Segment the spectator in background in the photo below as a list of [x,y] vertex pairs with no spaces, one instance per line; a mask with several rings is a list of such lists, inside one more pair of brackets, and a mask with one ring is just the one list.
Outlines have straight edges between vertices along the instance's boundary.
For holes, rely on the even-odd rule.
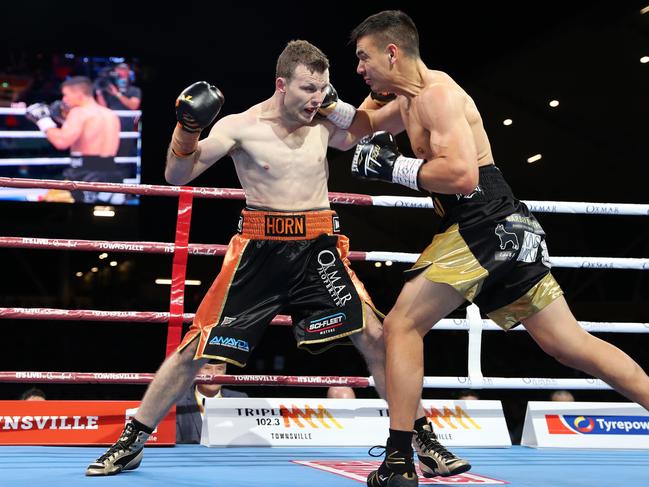
[[573,394],[566,390],[556,390],[558,391],[553,391],[550,397],[551,402],[552,401],[565,402],[574,402],[575,400]]
[[[246,393],[223,388],[218,384],[193,384],[179,400],[176,404],[176,443],[200,443],[205,402],[207,398],[227,397],[248,397]],[[225,362],[211,360],[204,365],[199,371],[199,375],[225,375],[227,366]]]
[[471,390],[465,389],[466,390],[461,390],[458,395],[458,400],[478,400],[480,399],[479,394]]
[[21,394],[19,400],[35,401],[45,401],[46,397],[45,393],[40,389],[32,387]]
[[327,391],[327,398],[332,399],[354,399],[356,398],[354,390],[350,387],[344,386],[330,386]]
[[[101,73],[98,78],[95,84],[95,91],[98,103],[113,110],[139,110],[141,103],[142,93],[140,88],[132,84],[132,72],[129,65],[125,63],[120,63],[114,67],[112,71]],[[121,141],[118,155],[123,156],[137,156],[137,140],[130,138],[123,138]],[[131,132],[136,131],[138,118],[131,115],[120,116],[121,128],[121,132]]]

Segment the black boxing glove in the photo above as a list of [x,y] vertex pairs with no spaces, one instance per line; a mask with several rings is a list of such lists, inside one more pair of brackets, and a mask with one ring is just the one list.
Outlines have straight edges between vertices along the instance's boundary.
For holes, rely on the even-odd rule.
[[68,114],[70,109],[62,100],[58,100],[49,105],[49,109],[51,114],[51,116],[58,125],[63,125]]
[[223,105],[224,101],[224,97],[220,90],[214,86],[204,81],[200,81],[191,85],[180,94],[176,101],[176,118],[184,130],[191,133],[199,133],[213,122]]
[[426,161],[422,159],[409,158],[401,155],[392,133],[381,131],[364,137],[358,142],[352,162],[352,175],[362,179],[385,181],[404,185],[412,189],[419,190],[417,179],[420,168]]
[[340,100],[336,91],[330,83],[325,90],[325,96],[318,111],[318,114],[330,120],[333,124],[342,129],[345,130],[351,125],[356,112],[356,108],[349,104]]
[[41,131],[45,133],[52,128],[57,128],[57,125],[51,117],[51,113],[49,107],[43,103],[36,103],[27,107],[25,115],[27,119],[35,123]]
[[382,106],[396,99],[396,94],[389,92],[377,92],[371,91],[370,96],[371,98],[377,105]]

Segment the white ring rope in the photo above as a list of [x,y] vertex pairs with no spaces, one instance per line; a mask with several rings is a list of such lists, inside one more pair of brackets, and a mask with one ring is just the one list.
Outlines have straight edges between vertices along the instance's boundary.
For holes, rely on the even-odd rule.
[[[629,322],[602,322],[578,321],[579,325],[585,330],[591,333],[649,333],[649,323]],[[439,330],[466,331],[470,330],[469,323],[466,319],[443,319],[434,326],[431,330]],[[482,319],[482,331],[503,331],[493,320]],[[524,327],[519,326],[514,328],[510,328],[509,331],[526,331]]]
[[[49,165],[69,165],[72,160],[70,157],[35,157],[31,158],[0,158],[0,166],[26,166]],[[141,159],[140,157],[115,157],[115,162],[119,164],[126,164],[139,163]]]
[[[14,130],[10,131],[0,131],[0,138],[28,138],[32,139],[39,138],[46,138],[46,134],[40,131],[23,131]],[[140,132],[131,131],[129,132],[120,132],[120,139],[140,139]]]
[[[524,199],[524,202],[533,212],[552,213],[589,214],[647,216],[649,215],[649,204],[608,203],[588,202],[533,201]],[[371,196],[373,206],[413,208],[433,208],[433,204],[431,198],[427,197],[418,197],[396,196],[382,195],[384,196]]]
[[[16,108],[0,107],[0,115],[26,115],[26,108]],[[112,111],[121,117],[136,117],[141,116],[142,112],[139,110],[114,110]]]
[[[595,390],[612,389],[609,385],[598,379],[591,378],[587,379],[551,378],[529,378],[515,377],[511,378],[499,377],[483,377],[481,381],[473,381],[468,377],[450,377],[448,376],[432,377],[426,376],[423,381],[423,388],[449,388],[472,389],[562,389],[585,390]],[[371,385],[373,385],[372,379],[370,378]]]
[[[550,262],[554,267],[563,268],[579,268],[602,269],[624,269],[649,270],[649,258],[624,258],[602,257],[550,257]],[[367,251],[365,257],[365,261],[388,261],[406,263],[415,263],[420,254],[413,253],[375,251]]]

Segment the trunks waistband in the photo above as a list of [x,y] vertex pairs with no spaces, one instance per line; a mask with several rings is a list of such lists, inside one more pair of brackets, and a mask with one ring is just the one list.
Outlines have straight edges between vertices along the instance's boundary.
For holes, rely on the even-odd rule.
[[105,171],[110,171],[115,170],[115,160],[113,156],[106,156],[108,157],[101,156],[75,155],[71,157],[71,167],[81,167],[86,170]]
[[239,219],[237,231],[245,238],[253,240],[308,240],[317,238],[319,235],[339,233],[340,229],[339,220],[335,212],[331,210],[327,210],[300,212],[276,212],[243,210]]
[[447,216],[450,211],[459,206],[464,204],[482,202],[498,199],[504,197],[514,198],[513,192],[500,171],[495,165],[491,164],[479,168],[479,183],[473,192],[467,195],[455,194],[445,194],[431,193],[436,213],[442,217]]

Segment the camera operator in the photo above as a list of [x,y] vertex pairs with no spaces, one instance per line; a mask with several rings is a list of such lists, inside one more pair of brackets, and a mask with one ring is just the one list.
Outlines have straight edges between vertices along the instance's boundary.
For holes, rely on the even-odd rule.
[[[99,75],[95,83],[95,92],[98,103],[113,110],[138,110],[141,103],[141,89],[131,83],[131,71],[129,65],[125,63],[120,63],[112,69],[104,69]],[[136,139],[130,139],[126,138],[121,140],[118,156],[137,156],[137,143]],[[121,132],[127,132],[136,131],[137,123],[137,118],[130,115],[126,116],[120,116],[121,128]]]
[[131,84],[130,75],[131,73],[129,65],[125,63],[120,63],[111,70],[101,72],[96,82],[96,90],[97,100],[99,104],[114,110],[138,110],[141,103],[141,88]]

